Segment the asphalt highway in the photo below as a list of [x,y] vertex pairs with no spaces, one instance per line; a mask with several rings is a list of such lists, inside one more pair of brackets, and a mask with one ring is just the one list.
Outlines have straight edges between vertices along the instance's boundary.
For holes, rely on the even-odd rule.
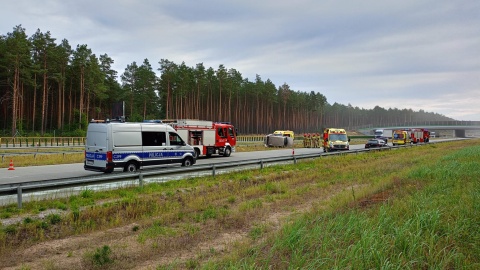
[[[102,174],[101,172],[93,172],[84,170],[83,163],[73,163],[75,164],[52,165],[24,167],[14,167],[14,170],[8,170],[8,168],[4,168],[0,169],[0,184],[20,183],[25,182],[59,179],[69,177],[85,177]],[[304,154],[319,153],[323,153],[323,148],[282,148],[275,150],[248,152],[235,152],[229,157],[213,156],[209,158],[202,157],[198,159],[196,164],[202,164],[200,165],[228,162],[242,161],[256,159],[268,158]],[[162,166],[154,166],[142,168],[145,172],[150,169],[157,169],[160,167],[179,166],[181,165],[164,165]],[[361,149],[365,148],[363,144],[351,145],[349,150]],[[113,173],[124,173],[121,168],[117,168]],[[454,139],[446,139],[449,140],[456,140]]]

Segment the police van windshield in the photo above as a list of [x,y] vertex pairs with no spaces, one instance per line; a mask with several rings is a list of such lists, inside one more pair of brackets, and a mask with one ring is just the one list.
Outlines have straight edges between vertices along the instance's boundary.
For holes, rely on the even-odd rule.
[[331,141],[341,141],[346,142],[348,141],[347,136],[346,134],[330,134],[329,138],[330,138]]

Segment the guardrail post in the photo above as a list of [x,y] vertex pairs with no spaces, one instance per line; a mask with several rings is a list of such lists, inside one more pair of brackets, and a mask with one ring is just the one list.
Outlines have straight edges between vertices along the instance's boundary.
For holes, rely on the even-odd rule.
[[260,169],[263,169],[264,165],[263,164],[263,160],[261,160],[260,163]]
[[17,202],[18,208],[22,208],[22,188],[20,185],[17,189]]
[[144,173],[140,172],[139,177],[139,185],[142,189],[143,187],[143,174]]
[[296,156],[293,156],[294,164],[297,164],[297,161]]
[[212,165],[212,175],[214,178],[216,173],[215,170],[215,165]]

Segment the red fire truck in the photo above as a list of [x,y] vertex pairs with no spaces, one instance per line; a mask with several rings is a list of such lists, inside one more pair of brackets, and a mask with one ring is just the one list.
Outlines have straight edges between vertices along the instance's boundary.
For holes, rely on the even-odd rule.
[[428,130],[421,128],[414,128],[416,129],[411,129],[410,134],[411,139],[412,143],[414,143],[425,142],[423,143],[429,142],[430,137],[430,133]]
[[162,122],[171,126],[175,129],[180,136],[186,140],[188,144],[194,147],[196,157],[203,156],[209,157],[213,154],[216,154],[228,157],[235,151],[236,141],[236,132],[234,126],[229,123],[190,119],[174,119],[172,120],[162,120]]

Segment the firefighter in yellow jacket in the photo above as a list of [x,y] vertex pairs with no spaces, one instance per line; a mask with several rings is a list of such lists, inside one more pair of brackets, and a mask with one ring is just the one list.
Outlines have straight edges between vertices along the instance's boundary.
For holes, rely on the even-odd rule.
[[311,138],[309,133],[307,133],[305,137],[306,145],[307,148],[310,148],[311,146]]

